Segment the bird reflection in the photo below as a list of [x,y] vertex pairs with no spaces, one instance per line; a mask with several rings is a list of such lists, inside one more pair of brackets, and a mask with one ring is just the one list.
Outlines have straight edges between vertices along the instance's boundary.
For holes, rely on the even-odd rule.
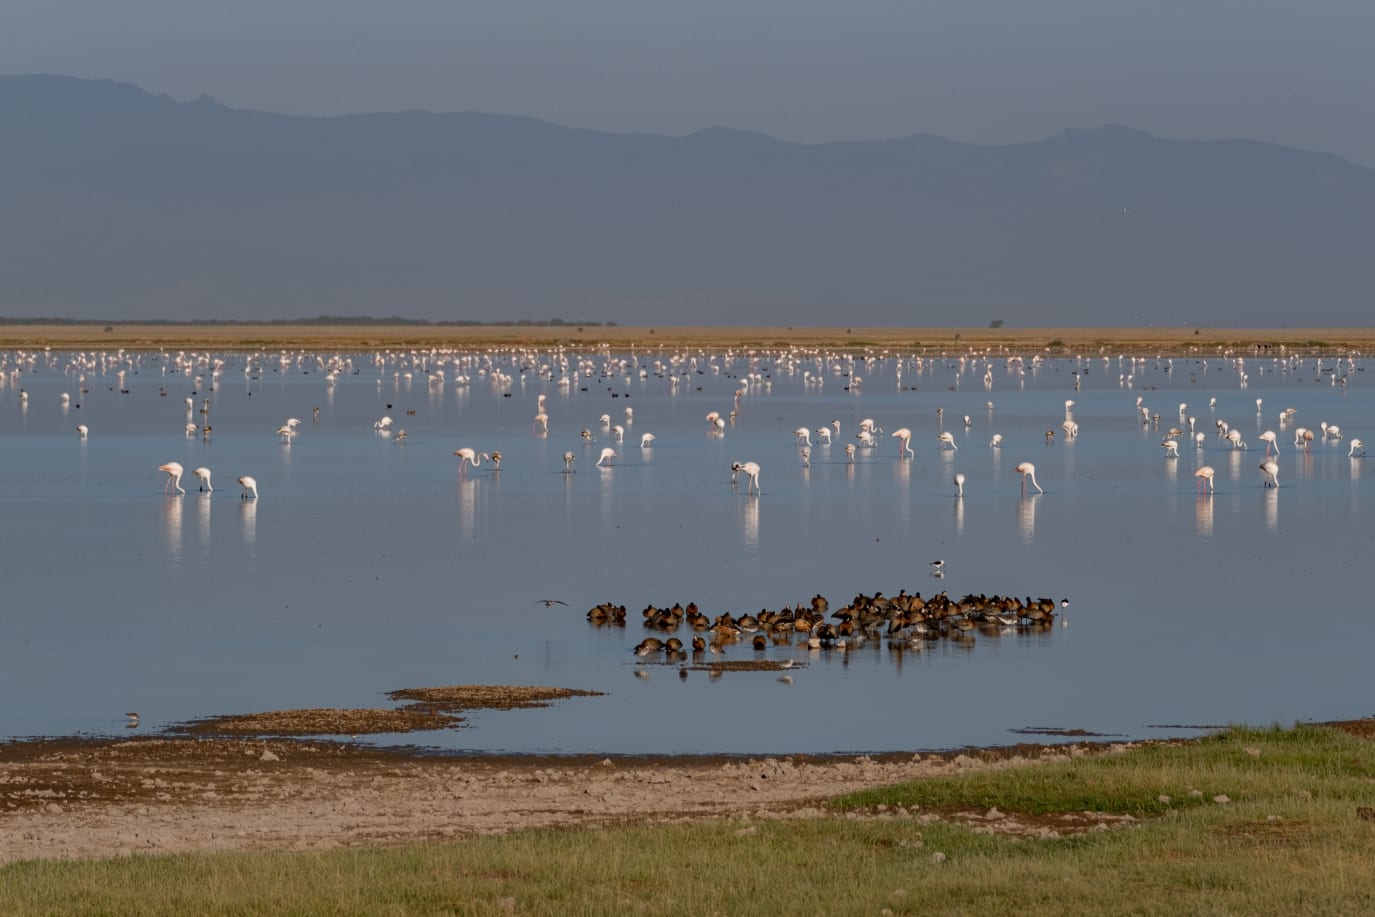
[[1024,496],[1020,502],[1018,512],[1019,530],[1021,539],[1026,542],[1033,540],[1035,532],[1035,523],[1036,505],[1040,497],[1038,494]]
[[163,500],[163,518],[164,532],[167,543],[167,552],[174,567],[179,566],[181,561],[183,537],[182,532],[183,501],[179,499]]
[[957,536],[962,536],[964,532],[964,499],[962,495],[956,498],[954,502],[954,520],[955,532]]
[[1195,510],[1195,520],[1196,534],[1201,537],[1210,538],[1214,535],[1214,502],[1210,494],[1199,494],[1196,501]]
[[1265,489],[1264,493],[1263,516],[1264,528],[1267,534],[1274,534],[1278,533],[1279,506],[1278,502],[1280,489],[1275,487]]
[[747,547],[757,548],[759,543],[759,509],[761,501],[757,493],[751,497],[747,498],[743,513],[743,524],[744,540]]
[[256,525],[257,499],[240,500],[241,527],[244,544],[250,548],[255,546],[256,536]]

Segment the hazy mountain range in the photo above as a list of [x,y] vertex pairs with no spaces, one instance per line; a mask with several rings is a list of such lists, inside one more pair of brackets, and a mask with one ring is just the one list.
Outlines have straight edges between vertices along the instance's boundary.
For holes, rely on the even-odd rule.
[[1375,314],[1375,172],[1330,155],[1241,140],[1204,142],[1165,140],[1122,126],[1065,131],[1036,142],[984,147],[919,134],[888,141],[802,145],[716,128],[681,137],[595,132],[515,116],[414,112],[311,119],[227,108],[206,97],[185,104],[124,84],[50,76],[4,76],[0,78],[0,316],[251,319],[346,313],[445,319],[562,318],[657,324],[1006,325],[1369,325]]

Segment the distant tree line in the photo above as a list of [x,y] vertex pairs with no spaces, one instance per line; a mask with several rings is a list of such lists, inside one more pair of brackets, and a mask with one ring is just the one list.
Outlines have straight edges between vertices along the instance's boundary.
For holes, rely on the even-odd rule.
[[0,317],[0,325],[82,325],[99,324],[111,327],[121,325],[220,326],[266,325],[271,326],[394,326],[463,327],[493,326],[500,327],[555,327],[566,326],[589,327],[616,327],[617,323],[579,320],[573,321],[558,318],[542,319],[494,320],[432,320],[396,317],[350,316],[323,316],[289,319],[89,319],[50,317]]

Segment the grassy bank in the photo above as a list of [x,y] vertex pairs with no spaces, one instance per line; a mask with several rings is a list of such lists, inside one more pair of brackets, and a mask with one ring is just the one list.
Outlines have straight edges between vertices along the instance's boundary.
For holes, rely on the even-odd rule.
[[[1370,740],[1317,726],[1291,729],[1235,729],[1201,741],[1073,757],[1013,769],[981,770],[839,798],[819,817],[784,821],[738,821],[539,832],[459,842],[323,853],[194,855],[77,862],[27,862],[0,869],[0,913],[547,914],[862,914],[899,913],[1144,914],[1358,914],[1375,909],[1375,820],[1375,747]],[[692,786],[665,788],[663,813],[673,812],[675,794],[692,792]]]
[[737,347],[778,348],[792,346],[848,349],[888,348],[932,354],[1004,349],[1015,354],[1196,354],[1209,357],[1228,350],[1239,356],[1278,355],[1280,350],[1311,355],[1375,350],[1375,328],[1334,329],[1084,328],[1014,328],[986,329],[891,327],[646,327],[370,325],[271,325],[0,324],[0,349],[45,347],[72,349],[177,349],[246,350],[292,348],[359,350],[395,348],[565,347],[587,349],[600,346],[649,348],[695,346],[711,348]]

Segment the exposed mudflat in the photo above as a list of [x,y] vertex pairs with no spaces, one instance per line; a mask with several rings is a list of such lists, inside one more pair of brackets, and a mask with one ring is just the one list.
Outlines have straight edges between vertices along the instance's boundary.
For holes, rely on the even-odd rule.
[[[977,768],[1025,766],[1066,756],[1121,753],[1129,744],[1025,745],[929,754],[899,753],[859,757],[795,756],[764,758],[706,757],[453,757],[306,740],[142,737],[125,740],[34,740],[0,745],[0,863],[39,858],[98,857],[144,852],[326,849],[498,834],[527,828],[722,819],[768,820],[819,816],[827,798],[849,791]],[[1130,817],[1086,814],[1040,820],[1003,812],[938,812],[913,809],[850,814],[861,817],[959,820],[986,831],[1031,836],[1071,833],[1120,825]],[[1332,725],[1375,739],[1374,718]]]

